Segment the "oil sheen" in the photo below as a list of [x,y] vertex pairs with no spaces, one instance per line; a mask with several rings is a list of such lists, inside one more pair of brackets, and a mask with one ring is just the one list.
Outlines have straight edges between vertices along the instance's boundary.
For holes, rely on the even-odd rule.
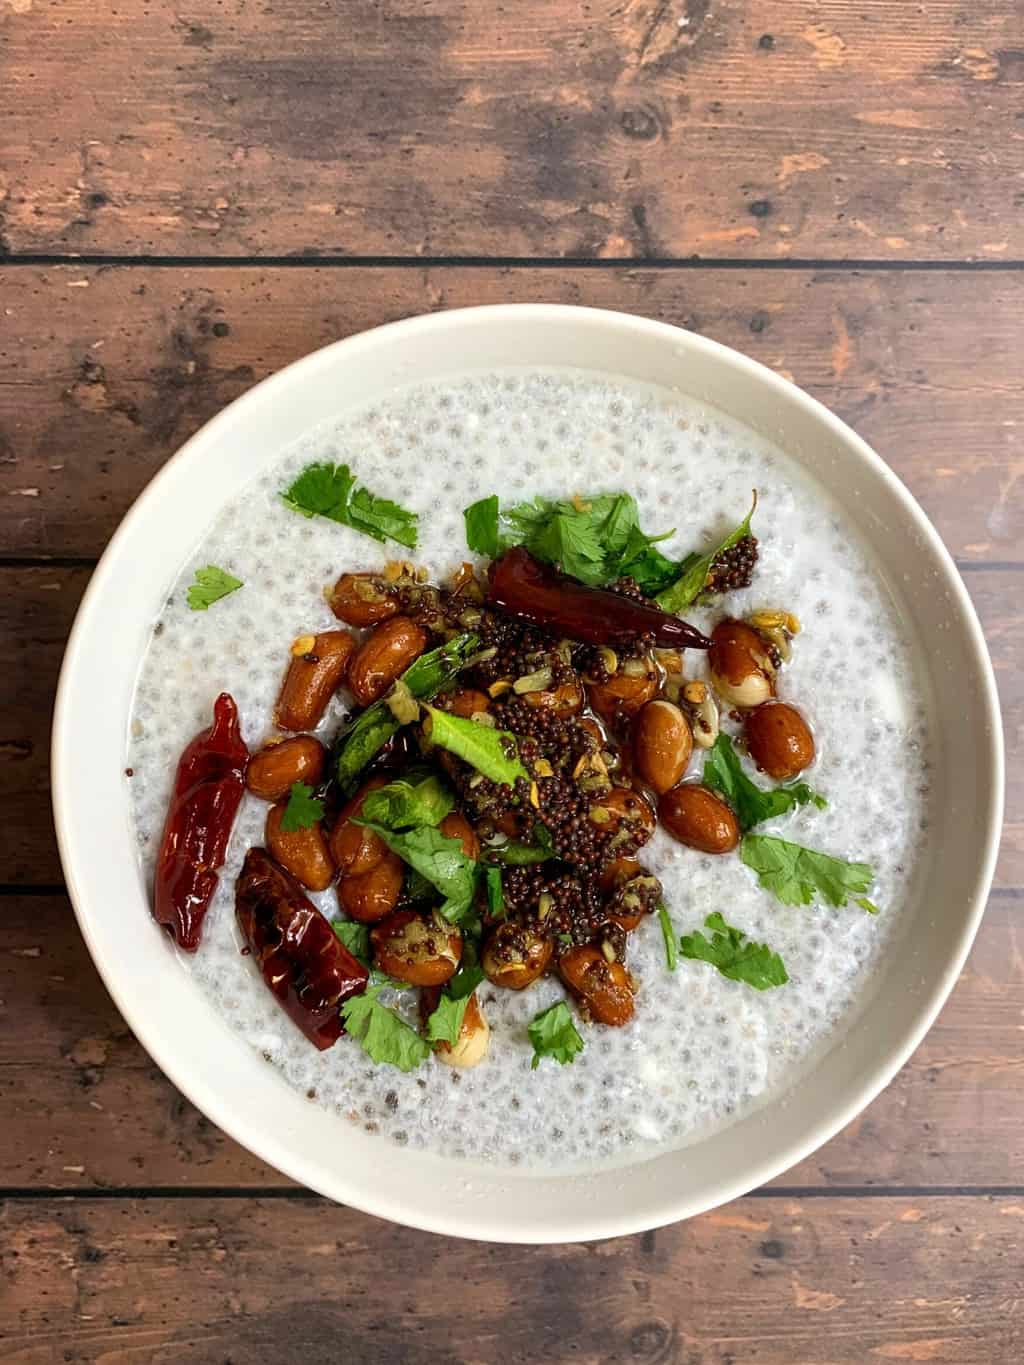
[[[520,994],[482,985],[479,996],[493,1032],[488,1058],[476,1070],[458,1072],[431,1059],[410,1075],[373,1063],[346,1037],[318,1054],[278,1008],[242,947],[233,912],[233,885],[247,847],[262,842],[267,805],[246,795],[198,953],[167,970],[187,970],[231,1026],[312,1101],[393,1143],[512,1165],[573,1169],[631,1161],[687,1144],[782,1090],[841,1033],[870,995],[873,974],[897,935],[929,817],[926,685],[896,608],[849,519],[791,459],[744,426],[691,399],[578,371],[514,370],[398,390],[392,398],[313,430],[230,503],[180,569],[140,667],[126,762],[141,864],[149,885],[177,757],[190,737],[209,724],[214,697],[224,689],[235,696],[250,749],[270,738],[272,710],[294,637],[336,626],[322,594],[343,570],[379,569],[403,554],[320,518],[308,520],[283,507],[278,494],[310,460],[346,460],[369,487],[420,513],[420,544],[414,559],[440,582],[466,558],[462,508],[494,491],[506,501],[622,488],[636,495],[647,531],[677,530],[661,549],[679,556],[705,547],[744,516],[756,487],[760,561],[752,586],[689,616],[706,629],[723,615],[782,606],[804,625],[778,691],[806,713],[819,753],[806,778],[828,801],[827,809],[804,808],[760,828],[817,849],[872,864],[877,917],[856,908],[785,907],[761,889],[736,855],[715,858],[681,847],[659,830],[642,859],[660,878],[678,934],[697,929],[712,910],[783,955],[790,984],[764,993],[725,978],[709,965],[685,960],[670,974],[655,919],[631,935],[629,964],[640,983],[635,1020],[622,1030],[580,1026],[587,1046],[573,1065],[532,1067],[527,1022],[564,993],[552,978]],[[246,585],[205,612],[189,611],[185,594],[197,567],[215,563]],[[344,697],[333,700],[319,732],[330,738],[345,711]],[[332,919],[339,915],[334,890],[313,898]],[[702,678],[705,659],[691,651],[686,672]],[[703,752],[695,749],[689,775],[699,774]]]

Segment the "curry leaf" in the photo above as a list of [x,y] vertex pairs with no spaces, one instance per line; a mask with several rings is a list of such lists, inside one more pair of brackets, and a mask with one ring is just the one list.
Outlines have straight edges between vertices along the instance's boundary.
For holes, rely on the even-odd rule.
[[459,923],[469,916],[476,890],[480,865],[464,853],[460,839],[447,837],[434,828],[424,826],[404,832],[398,832],[359,817],[353,822],[375,831],[391,850],[435,887],[446,898],[439,908],[441,914],[453,923]]
[[362,818],[395,830],[426,825],[436,827],[451,811],[455,804],[453,795],[436,775],[431,774],[414,781],[406,778],[397,778],[368,794],[362,804]]
[[519,757],[516,739],[511,733],[482,725],[470,719],[457,716],[426,706],[430,718],[424,728],[432,744],[453,753],[495,783],[513,785],[517,779],[529,776]]
[[705,589],[712,564],[718,555],[731,548],[750,533],[751,520],[757,505],[757,495],[755,491],[750,510],[742,522],[708,552],[696,558],[674,583],[659,593],[656,598],[657,603],[665,612],[678,613],[692,604]]
[[[351,793],[358,775],[400,727],[384,700],[380,700],[363,711],[340,737],[335,749],[334,766],[338,782],[346,793]],[[421,656],[403,674],[401,680],[415,699],[430,699],[450,683],[478,647],[479,639],[475,634],[466,633]]]

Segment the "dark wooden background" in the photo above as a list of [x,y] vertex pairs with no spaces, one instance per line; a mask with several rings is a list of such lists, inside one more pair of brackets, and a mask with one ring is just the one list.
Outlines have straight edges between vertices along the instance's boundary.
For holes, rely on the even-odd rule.
[[[183,9],[143,0],[0,0],[0,626],[4,672],[0,722],[0,1360],[7,1362],[275,1362],[640,1362],[649,1365],[1015,1364],[1024,1358],[1024,793],[1019,764],[1024,750],[1024,8],[1020,0],[275,0],[195,0]],[[739,348],[794,379],[855,425],[912,488],[954,552],[987,632],[1001,685],[1010,766],[1008,824],[991,904],[967,970],[934,1030],[892,1086],[841,1136],[768,1188],[688,1224],[612,1243],[541,1249],[468,1245],[399,1229],[316,1199],[248,1156],[178,1096],[135,1043],[96,978],[70,913],[50,825],[47,768],[49,708],[66,633],[96,557],[133,497],[190,432],[261,377],[328,340],[423,310],[502,300],[559,300],[619,308],[682,324]]]

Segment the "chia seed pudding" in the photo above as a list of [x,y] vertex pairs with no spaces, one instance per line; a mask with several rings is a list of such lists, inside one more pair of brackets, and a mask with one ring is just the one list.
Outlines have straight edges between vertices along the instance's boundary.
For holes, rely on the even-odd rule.
[[[393,1143],[504,1164],[570,1170],[635,1161],[705,1136],[791,1084],[869,999],[873,970],[898,932],[929,819],[926,683],[895,605],[848,517],[783,451],[720,412],[683,396],[580,371],[519,369],[400,389],[392,397],[311,431],[226,507],[180,568],[140,666],[126,763],[141,864],[151,886],[178,758],[224,691],[234,697],[245,742],[254,754],[275,734],[274,711],[292,640],[339,629],[325,593],[343,571],[395,576],[394,560],[408,560],[419,570],[400,581],[446,585],[468,559],[462,509],[494,493],[506,504],[604,491],[633,494],[644,530],[677,529],[657,550],[674,560],[709,549],[740,521],[758,490],[753,532],[714,561],[703,598],[680,614],[707,636],[726,618],[766,620],[781,608],[801,629],[764,638],[781,699],[799,708],[814,737],[815,758],[801,777],[826,804],[805,803],[758,824],[755,830],[870,867],[872,915],[852,898],[845,906],[782,904],[735,852],[724,856],[679,843],[660,823],[649,840],[629,819],[590,819],[632,751],[606,744],[603,730],[530,703],[530,690],[509,690],[506,680],[527,678],[553,636],[466,617],[482,634],[470,686],[491,700],[499,729],[515,732],[528,776],[505,788],[455,759],[443,771],[482,839],[532,841],[542,823],[562,860],[504,867],[502,913],[512,922],[541,909],[558,952],[594,941],[609,963],[626,963],[636,992],[630,1022],[618,1028],[575,1017],[585,1047],[567,1065],[535,1060],[527,1028],[538,1013],[572,997],[554,971],[519,992],[482,981],[475,993],[491,1030],[486,1062],[470,1069],[447,1066],[434,1053],[408,1073],[373,1061],[352,1037],[318,1052],[269,993],[235,915],[235,887],[248,849],[263,843],[267,803],[244,794],[197,952],[176,954],[225,1019],[312,1101]],[[381,544],[322,516],[304,517],[284,505],[279,494],[313,461],[346,462],[373,491],[420,514],[416,550]],[[703,932],[713,912],[782,959],[788,979],[778,989],[757,989],[684,955],[670,971],[656,907],[663,900],[677,937]],[[643,641],[611,651],[584,645],[567,663],[552,651],[536,684],[549,693],[583,675],[596,689],[657,654]],[[599,875],[613,852],[643,863],[635,928],[610,924]],[[198,568],[217,565],[245,585],[207,611],[190,611],[186,594]],[[744,712],[721,698],[719,726],[734,743],[747,776],[766,790],[772,784],[744,754]],[[314,733],[329,747],[356,709],[344,689],[332,697]],[[699,707],[659,661],[657,686],[698,725]],[[684,651],[684,680],[712,690],[707,652]],[[399,1018],[419,1028],[415,991],[382,996]],[[306,892],[330,920],[339,917],[338,890]],[[710,750],[697,742],[688,758],[685,781],[699,780]],[[629,602],[644,598],[634,582],[614,585]],[[581,795],[580,771],[596,779]]]

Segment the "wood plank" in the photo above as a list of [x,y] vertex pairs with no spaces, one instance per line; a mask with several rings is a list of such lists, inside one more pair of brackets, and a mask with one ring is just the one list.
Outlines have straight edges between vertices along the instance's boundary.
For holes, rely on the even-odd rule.
[[1024,256],[1024,227],[1015,202],[1024,156],[1017,118],[1022,64],[1019,8],[1010,0],[934,0],[924,7],[851,0],[689,0],[674,6],[649,0],[525,0],[499,10],[464,0],[438,0],[426,10],[414,0],[348,0],[313,8],[292,0],[258,8],[194,0],[183,18],[136,0],[65,0],[59,7],[9,0],[2,10],[5,106],[0,117],[0,229],[9,252],[454,254],[600,257],[1007,258]]
[[6,1274],[0,1292],[7,1365],[40,1365],[61,1359],[78,1362],[198,1362],[357,1361],[370,1365],[570,1360],[586,1365],[631,1361],[686,1365],[863,1365],[868,1361],[913,1361],[945,1365],[1017,1365],[1024,1347],[1019,1305],[1022,1206],[1011,1198],[749,1200],[655,1233],[591,1245],[505,1247],[453,1241],[400,1229],[320,1201],[230,1200],[10,1202],[4,1220]]
[[1024,331],[1024,274],[675,270],[325,269],[8,269],[0,269],[0,503],[3,511],[0,551],[12,554],[96,555],[137,493],[173,451],[207,419],[260,378],[329,341],[402,316],[443,308],[508,301],[557,301],[620,309],[677,323],[729,344],[791,377],[851,422],[882,454],[924,505],[954,554],[965,560],[1024,559],[1024,500],[1018,495],[1024,463],[1018,444],[1024,425],[1024,394],[1014,382]]
[[49,733],[57,679],[67,637],[90,570],[26,569],[0,569],[0,656],[7,660],[4,693],[0,703],[0,883],[43,884],[62,883],[63,879],[52,826],[49,773]]
[[[0,657],[8,659],[7,695],[0,704],[0,868],[0,883],[41,886],[60,882],[62,876],[51,827],[48,752],[51,705],[66,637],[90,570],[50,566],[20,568],[0,566]],[[975,569],[965,577],[988,638],[1000,686],[1008,757],[1007,818],[995,885],[1002,887],[1024,887],[1024,615],[1019,609],[1024,591],[1024,570]]]
[[[221,1133],[184,1100],[145,1055],[120,1019],[90,962],[68,904],[63,897],[6,897],[0,911],[0,1111],[3,1115],[3,1183],[9,1186],[84,1189],[128,1187],[256,1188],[289,1183]],[[951,1000],[919,1050],[887,1090],[837,1138],[775,1182],[779,1188],[1019,1186],[1024,1165],[1024,1089],[1021,1085],[1022,1061],[1015,1046],[1018,1022],[1024,1015],[1024,979],[1021,963],[1024,903],[999,897],[991,903],[969,963]]]

